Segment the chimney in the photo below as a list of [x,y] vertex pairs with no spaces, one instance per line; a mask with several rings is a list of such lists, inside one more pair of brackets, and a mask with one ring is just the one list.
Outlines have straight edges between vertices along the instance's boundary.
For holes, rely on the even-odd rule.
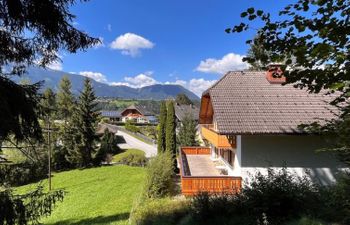
[[286,78],[283,74],[282,66],[284,65],[276,63],[272,63],[268,65],[268,69],[266,75],[266,79],[270,82],[268,83],[275,84],[282,84],[286,82]]

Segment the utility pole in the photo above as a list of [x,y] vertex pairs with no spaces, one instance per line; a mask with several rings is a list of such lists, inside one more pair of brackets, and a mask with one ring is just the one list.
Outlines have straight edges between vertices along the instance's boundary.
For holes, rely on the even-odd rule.
[[52,188],[51,183],[51,132],[50,123],[50,119],[48,119],[48,124],[47,122],[48,130],[47,128],[48,136],[48,180],[49,190],[50,192]]

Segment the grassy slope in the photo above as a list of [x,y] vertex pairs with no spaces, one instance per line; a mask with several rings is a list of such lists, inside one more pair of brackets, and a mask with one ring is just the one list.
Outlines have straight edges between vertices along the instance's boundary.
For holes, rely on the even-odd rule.
[[113,157],[113,162],[117,162],[121,160],[122,158],[127,157],[127,156],[132,154],[135,155],[141,155],[145,156],[145,153],[143,151],[136,149],[127,149],[127,150],[114,156]]
[[[110,167],[104,167],[81,170],[76,170],[65,172],[55,174],[53,180],[53,187],[56,189],[63,189],[67,191],[64,201],[58,204],[53,213],[50,217],[43,219],[43,224],[126,224],[128,219],[131,208],[135,198],[140,193],[142,184],[145,176],[145,170],[139,167],[119,166],[112,166]],[[24,192],[30,188],[30,184],[19,188],[19,192]],[[43,184],[48,184],[45,180]]]

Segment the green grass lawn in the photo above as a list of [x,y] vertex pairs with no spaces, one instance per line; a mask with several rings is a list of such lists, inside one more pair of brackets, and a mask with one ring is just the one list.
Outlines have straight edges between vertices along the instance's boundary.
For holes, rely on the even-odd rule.
[[143,151],[136,149],[128,149],[126,150],[121,153],[117,154],[113,156],[113,162],[118,162],[122,159],[128,156],[129,155],[133,154],[134,155],[141,155],[145,156],[145,153]]
[[[119,166],[104,167],[81,170],[75,170],[64,172],[54,174],[52,182],[54,189],[63,189],[67,192],[62,203],[58,203],[52,215],[48,218],[44,218],[41,222],[45,224],[68,224],[72,225],[85,224],[127,224],[129,214],[135,198],[138,196],[141,190],[145,175],[145,170],[139,167]],[[31,185],[27,185],[18,188],[18,192],[23,193],[30,189]],[[47,188],[47,180],[42,182]]]

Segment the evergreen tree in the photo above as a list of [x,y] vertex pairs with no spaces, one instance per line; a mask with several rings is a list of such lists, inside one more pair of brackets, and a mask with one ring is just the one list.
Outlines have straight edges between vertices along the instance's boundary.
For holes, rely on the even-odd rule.
[[166,129],[166,151],[169,152],[172,156],[174,164],[174,169],[176,169],[176,152],[177,154],[176,147],[176,120],[175,115],[174,102],[169,100],[167,110]]
[[[81,49],[85,49],[97,43],[98,40],[90,37],[85,33],[75,28],[72,24],[73,19],[76,16],[70,12],[71,6],[78,2],[74,0],[68,1],[59,1],[43,0],[39,1],[33,0],[8,1],[0,0],[0,17],[1,25],[0,48],[0,143],[11,135],[16,141],[20,141],[28,139],[43,140],[41,129],[38,119],[39,106],[40,100],[38,93],[41,83],[31,84],[17,84],[13,78],[24,73],[27,66],[36,65],[39,59],[40,66],[44,67],[58,59],[58,50],[66,50],[71,53],[74,53]],[[2,209],[0,215],[0,224],[37,224],[41,216],[49,216],[57,199],[62,201],[63,195],[60,191],[56,191],[49,193],[43,193],[43,191],[38,189],[30,194],[13,196],[11,190],[0,190],[0,209]]]
[[57,95],[57,102],[58,114],[60,115],[61,119],[64,119],[66,124],[72,114],[74,102],[74,98],[71,91],[71,83],[68,77],[69,76],[64,76],[61,80],[59,87],[59,89]]
[[73,123],[72,129],[77,131],[73,136],[73,141],[75,145],[73,149],[69,150],[69,158],[71,162],[80,167],[89,167],[92,163],[92,156],[95,150],[95,141],[96,139],[95,130],[98,117],[98,113],[96,111],[96,98],[90,79],[86,78],[84,81],[84,87],[79,97],[79,101],[77,107],[73,116],[72,125]]
[[192,114],[186,114],[181,124],[178,135],[178,142],[180,146],[198,146],[198,143],[196,139],[197,137],[197,133],[196,135],[197,130],[196,127],[197,125],[194,119]]
[[184,105],[189,105],[194,103],[189,99],[187,95],[183,93],[181,93],[177,95],[175,101],[176,103]]
[[105,129],[103,136],[101,140],[101,144],[100,147],[95,156],[95,163],[96,165],[100,165],[102,161],[104,161],[106,158],[108,154],[114,154],[116,153],[118,149],[117,142],[115,135],[112,133],[107,129]]
[[167,110],[166,103],[163,101],[162,100],[160,107],[159,123],[158,128],[158,140],[157,138],[158,145],[158,153],[165,152],[166,148],[166,128],[167,114]]
[[52,90],[51,88],[47,88],[44,92],[42,96],[42,98],[40,102],[42,114],[42,116],[45,121],[49,119],[53,119],[54,115],[55,117],[56,105],[56,98],[55,94]]

